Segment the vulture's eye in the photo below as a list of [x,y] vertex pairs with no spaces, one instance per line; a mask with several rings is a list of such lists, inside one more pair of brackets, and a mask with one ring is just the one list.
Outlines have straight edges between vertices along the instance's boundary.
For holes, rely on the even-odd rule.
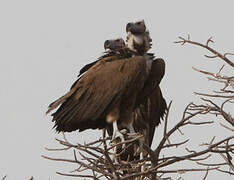
[[126,31],[128,31],[131,26],[131,23],[128,23],[126,26]]
[[140,25],[141,25],[142,22],[138,22],[135,24]]
[[105,48],[110,45],[110,41],[108,40],[107,39],[104,43],[104,46]]

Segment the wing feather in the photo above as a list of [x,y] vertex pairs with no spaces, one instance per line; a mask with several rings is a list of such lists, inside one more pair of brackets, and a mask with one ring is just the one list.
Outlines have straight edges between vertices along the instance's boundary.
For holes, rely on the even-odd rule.
[[[147,139],[147,143],[150,147],[151,146],[153,138],[155,131],[155,127],[159,125],[160,121],[163,117],[167,107],[166,102],[162,95],[159,85],[165,73],[165,63],[163,59],[159,58],[156,58],[152,63],[150,74],[145,84],[143,91],[144,96],[139,97],[138,99],[137,108],[135,112],[134,126],[137,130],[142,132],[145,128],[146,130],[148,135]],[[145,125],[147,124],[148,126]]]
[[72,131],[77,129],[84,130],[90,128],[101,128],[98,126],[102,126],[106,123],[101,121],[101,125],[97,125],[97,120],[104,116],[107,112],[106,111],[112,107],[117,102],[121,100],[121,98],[126,98],[130,95],[133,90],[131,87],[136,91],[135,87],[136,88],[142,88],[144,81],[146,77],[146,66],[145,59],[140,56],[137,57],[112,61],[100,60],[87,71],[73,87],[67,94],[60,98],[52,104],[48,111],[49,112],[54,109],[61,104],[62,104],[56,112],[52,115],[55,122],[55,126],[57,131]]

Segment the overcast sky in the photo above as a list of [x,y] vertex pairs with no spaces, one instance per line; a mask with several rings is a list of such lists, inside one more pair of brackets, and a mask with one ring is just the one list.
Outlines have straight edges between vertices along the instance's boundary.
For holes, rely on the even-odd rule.
[[[173,100],[173,107],[170,118],[171,125],[179,120],[186,104],[192,101],[197,101],[198,97],[193,95],[194,90],[206,92],[214,88],[213,83],[208,83],[204,77],[192,70],[192,66],[216,72],[223,63],[216,60],[208,60],[204,58],[205,50],[189,46],[182,47],[173,43],[180,36],[185,36],[189,33],[193,40],[204,42],[211,36],[216,40],[214,47],[222,52],[224,50],[234,53],[234,25],[233,21],[234,13],[234,1],[226,0],[221,1],[207,0],[190,1],[186,0],[176,1],[161,0],[143,1],[122,1],[60,0],[0,0],[0,106],[1,110],[0,121],[0,178],[7,174],[8,180],[27,179],[32,175],[37,179],[52,179],[61,180],[65,178],[55,174],[56,171],[66,172],[72,168],[63,164],[52,162],[41,158],[42,154],[70,158],[72,153],[65,154],[61,153],[52,154],[45,151],[44,147],[57,147],[54,138],[59,136],[52,128],[51,117],[46,117],[45,112],[49,103],[64,94],[75,80],[79,70],[84,65],[97,59],[103,53],[103,42],[107,39],[119,37],[125,37],[125,26],[127,22],[144,19],[153,39],[153,47],[151,51],[166,60],[166,73],[161,85],[163,94],[167,101]],[[194,143],[209,141],[213,135],[221,136],[228,136],[227,131],[218,131],[219,126],[214,126],[212,131],[208,131],[204,128],[195,128],[185,132],[194,135]],[[73,133],[71,138],[77,142],[89,141],[99,136],[99,131],[87,131],[82,133]],[[220,179],[222,175],[215,173],[207,179]],[[193,179],[200,179],[198,173],[194,173]],[[224,176],[225,179],[233,179],[229,176]],[[156,144],[159,138],[155,138],[154,144]]]

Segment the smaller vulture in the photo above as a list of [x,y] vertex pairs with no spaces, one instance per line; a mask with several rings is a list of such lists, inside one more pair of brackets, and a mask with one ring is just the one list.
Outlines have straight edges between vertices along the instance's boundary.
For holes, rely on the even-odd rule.
[[108,51],[105,51],[103,56],[102,56],[95,61],[84,66],[80,71],[78,77],[80,76],[99,61],[105,58],[113,56],[116,56],[116,60],[118,56],[118,58],[128,58],[132,56],[130,53],[128,55],[127,52],[124,40],[121,38],[116,39],[106,40],[104,43],[104,49]]

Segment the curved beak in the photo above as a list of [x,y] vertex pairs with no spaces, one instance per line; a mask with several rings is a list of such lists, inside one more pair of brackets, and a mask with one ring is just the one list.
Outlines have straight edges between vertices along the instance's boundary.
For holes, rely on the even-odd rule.
[[130,33],[133,26],[133,23],[128,23],[126,26],[126,30],[127,34],[129,31]]
[[111,41],[107,40],[104,42],[104,48],[105,50],[109,48],[110,48],[111,43],[109,42]]

